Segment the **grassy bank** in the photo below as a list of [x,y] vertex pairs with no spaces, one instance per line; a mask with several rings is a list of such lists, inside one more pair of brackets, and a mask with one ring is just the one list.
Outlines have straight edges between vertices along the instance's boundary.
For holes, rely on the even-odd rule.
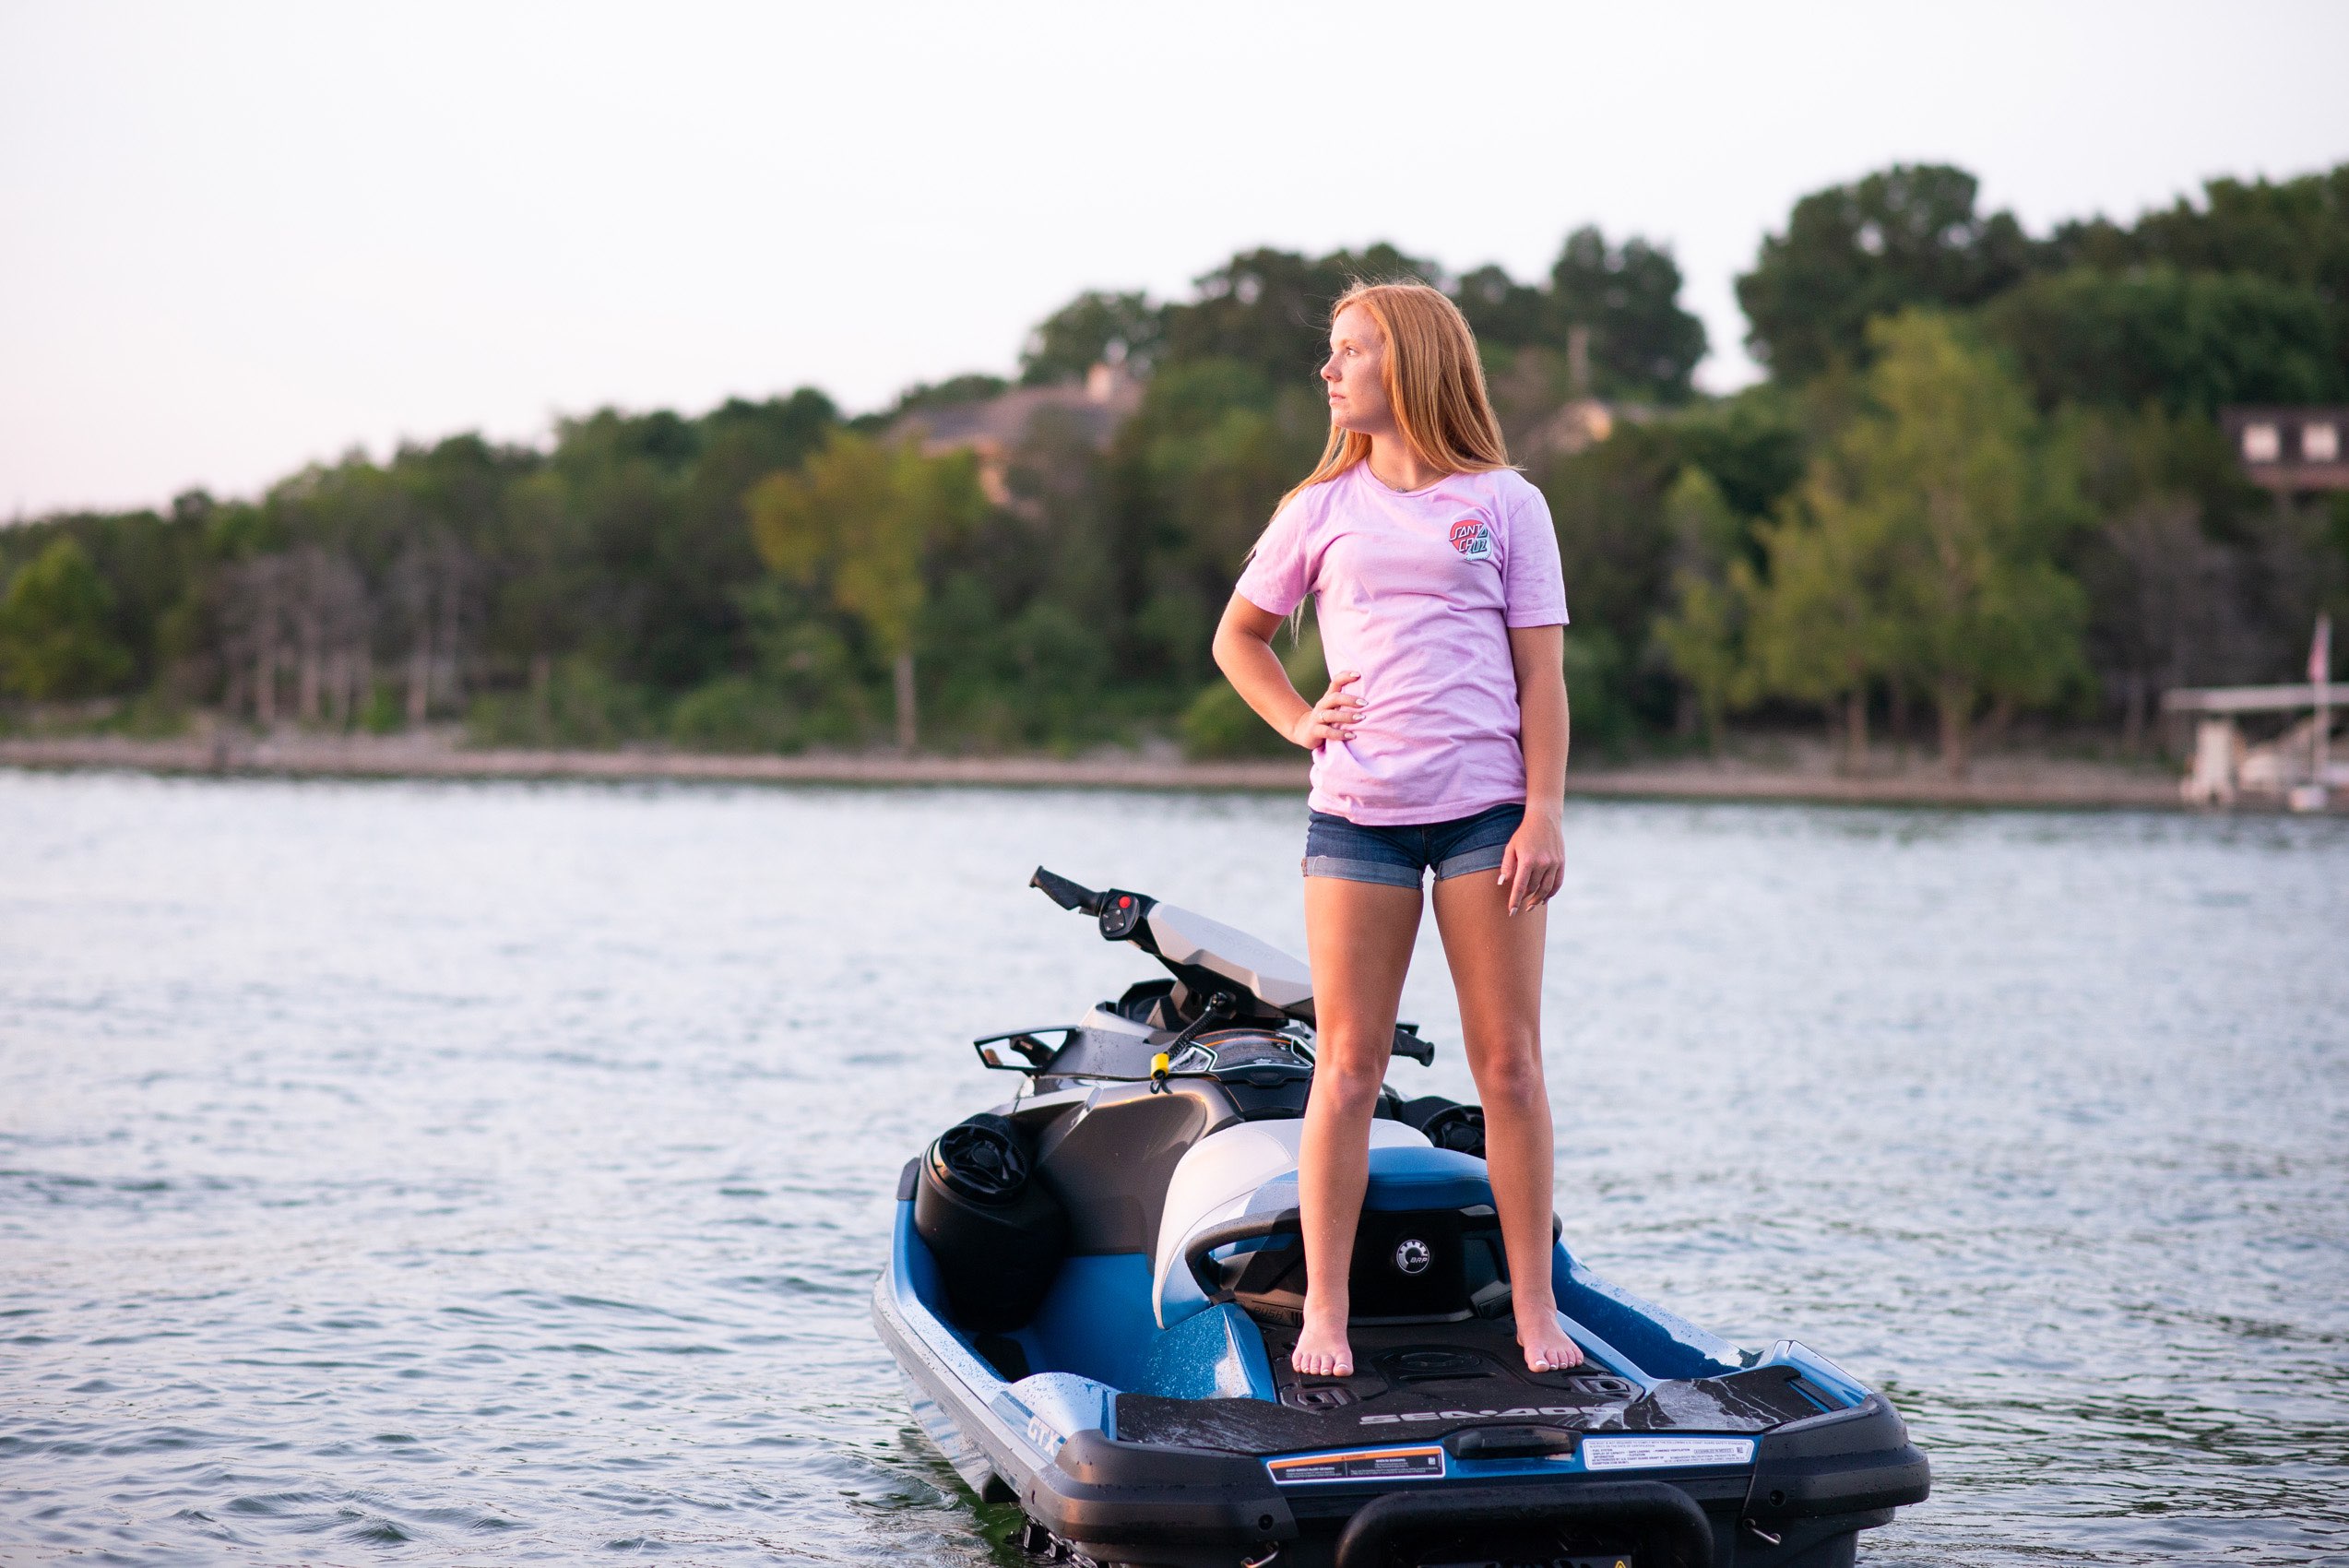
[[[950,756],[861,752],[763,755],[658,749],[572,750],[464,747],[447,733],[375,737],[249,736],[223,730],[173,740],[94,735],[0,739],[0,766],[55,769],[98,768],[227,776],[723,781],[782,784],[940,785],[1303,791],[1308,775],[1303,758],[1191,763],[1171,753],[1098,753],[1070,758],[1038,755]],[[1685,757],[1575,767],[1569,776],[1570,795],[1597,797],[1996,807],[2179,809],[2177,778],[2165,768],[2022,755],[1985,756],[1966,778],[1954,779],[1922,759],[1904,762],[1888,751],[1862,773],[1838,772],[1825,747],[1784,744],[1720,758]]]

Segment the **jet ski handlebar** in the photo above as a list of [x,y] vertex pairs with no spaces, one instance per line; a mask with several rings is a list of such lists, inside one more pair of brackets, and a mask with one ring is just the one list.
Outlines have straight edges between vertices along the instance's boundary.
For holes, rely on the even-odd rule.
[[1149,897],[1117,888],[1095,891],[1038,865],[1031,876],[1030,885],[1038,888],[1062,909],[1096,917],[1103,939],[1109,941],[1130,941],[1156,956],[1158,951],[1144,921],[1158,901]]
[[1048,870],[1038,865],[1031,877],[1030,885],[1038,888],[1062,909],[1096,916],[1099,915],[1104,896]]
[[[1130,943],[1160,961],[1177,978],[1189,1000],[1183,1004],[1185,1039],[1219,1022],[1250,1021],[1278,1028],[1286,1020],[1312,1021],[1311,977],[1306,965],[1254,937],[1143,894],[1115,887],[1096,891],[1038,865],[1029,881],[1062,909],[1093,916],[1103,940]],[[1426,1063],[1431,1061],[1433,1046],[1418,1036],[1415,1025],[1402,1024],[1394,1031],[1394,1051]]]

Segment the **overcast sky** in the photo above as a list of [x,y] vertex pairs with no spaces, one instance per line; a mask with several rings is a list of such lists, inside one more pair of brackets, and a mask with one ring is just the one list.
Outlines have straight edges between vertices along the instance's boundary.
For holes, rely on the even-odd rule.
[[1243,246],[1321,250],[1387,238],[1458,271],[1494,259],[1523,278],[1545,273],[1565,232],[1585,221],[1671,244],[1714,345],[1700,381],[1723,389],[1751,377],[1730,283],[1798,195],[1900,160],[1959,162],[2036,232],[2057,218],[2164,206],[2213,174],[2290,176],[2349,159],[2349,6],[2329,3],[1881,6],[882,5],[155,4],[0,0],[0,515],[159,503],[189,485],[247,494],[311,460],[466,430],[540,440],[556,416],[608,404],[692,410],[813,383],[859,410],[913,381],[1014,366],[1026,328],[1080,288],[1145,288],[1166,297]]

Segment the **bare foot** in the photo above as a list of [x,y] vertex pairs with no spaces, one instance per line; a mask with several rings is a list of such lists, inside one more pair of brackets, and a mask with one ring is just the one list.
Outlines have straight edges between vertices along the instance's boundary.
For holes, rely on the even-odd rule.
[[1585,1359],[1580,1348],[1562,1329],[1553,1311],[1530,1320],[1522,1316],[1517,1320],[1517,1336],[1530,1371],[1536,1372],[1563,1371],[1582,1364]]
[[1343,1378],[1353,1375],[1354,1367],[1345,1328],[1345,1317],[1342,1312],[1333,1322],[1309,1308],[1291,1358],[1292,1368],[1300,1374]]

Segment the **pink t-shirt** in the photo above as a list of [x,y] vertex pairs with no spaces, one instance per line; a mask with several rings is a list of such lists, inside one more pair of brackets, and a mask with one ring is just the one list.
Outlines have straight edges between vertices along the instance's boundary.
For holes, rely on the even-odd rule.
[[1516,681],[1506,629],[1566,624],[1568,618],[1557,542],[1546,502],[1536,489],[1513,470],[1454,474],[1414,493],[1390,491],[1362,463],[1294,498],[1273,519],[1237,584],[1240,594],[1270,613],[1283,616],[1313,593],[1328,668],[1361,672],[1349,690],[1362,697],[1366,715],[1350,742],[1329,742],[1314,752],[1311,806],[1368,826],[1449,821],[1525,798]]

